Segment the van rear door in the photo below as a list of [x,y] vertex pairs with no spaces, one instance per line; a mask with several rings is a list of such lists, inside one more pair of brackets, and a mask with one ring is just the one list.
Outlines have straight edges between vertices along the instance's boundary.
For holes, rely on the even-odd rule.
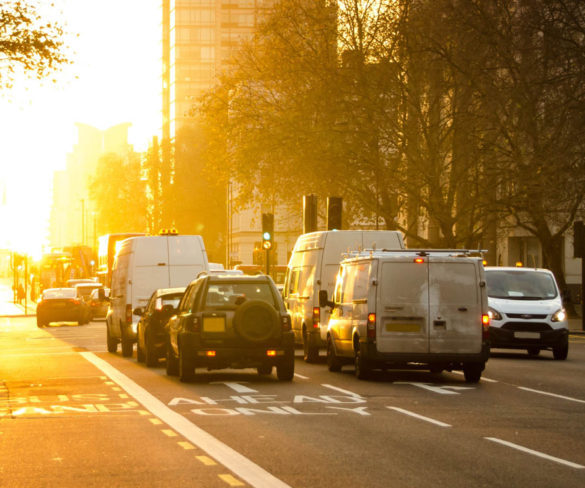
[[479,282],[479,263],[473,260],[450,257],[432,256],[427,258],[429,262],[429,312],[430,318],[429,339],[429,353],[480,353],[482,345],[482,309]]
[[193,235],[168,236],[169,287],[179,287],[186,286],[197,277],[198,273],[209,268],[206,252],[201,236]]
[[418,263],[413,257],[402,257],[380,262],[379,272],[378,289],[379,296],[376,311],[378,328],[377,333],[377,348],[379,352],[404,353],[427,353],[429,349],[428,336],[429,310],[428,267],[426,262]]

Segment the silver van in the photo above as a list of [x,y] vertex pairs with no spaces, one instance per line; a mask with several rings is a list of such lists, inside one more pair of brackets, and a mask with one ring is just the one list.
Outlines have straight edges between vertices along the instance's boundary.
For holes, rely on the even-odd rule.
[[403,235],[397,231],[378,231],[345,230],[341,231],[323,231],[304,234],[298,238],[289,261],[283,291],[283,299],[292,319],[292,327],[296,344],[303,345],[305,362],[316,362],[320,348],[325,348],[329,311],[319,305],[319,292],[324,289],[331,295],[335,285],[340,262],[347,251],[356,251],[367,248],[388,249],[404,249]]
[[329,301],[325,290],[319,294],[320,305],[333,307],[327,329],[327,363],[330,371],[339,371],[344,364],[354,363],[356,377],[363,379],[375,368],[403,368],[424,366],[433,372],[463,370],[467,382],[478,382],[489,356],[488,328],[489,322],[486,285],[481,257],[470,257],[471,251],[450,250],[404,250],[385,252],[374,251],[357,254],[342,261],[332,301]]

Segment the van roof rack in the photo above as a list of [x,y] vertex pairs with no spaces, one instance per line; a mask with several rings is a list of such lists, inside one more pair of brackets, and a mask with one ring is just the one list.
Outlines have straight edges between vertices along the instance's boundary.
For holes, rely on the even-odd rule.
[[344,254],[347,258],[351,257],[368,256],[388,254],[390,253],[395,254],[415,254],[421,256],[427,256],[431,254],[445,254],[453,256],[476,256],[481,257],[489,251],[482,249],[429,249],[431,248],[423,249],[372,249],[364,249],[357,251],[350,251]]

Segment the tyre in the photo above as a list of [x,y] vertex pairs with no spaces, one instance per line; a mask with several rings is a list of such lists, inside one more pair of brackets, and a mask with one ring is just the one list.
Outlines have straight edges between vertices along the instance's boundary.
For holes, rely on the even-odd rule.
[[106,324],[107,344],[107,349],[109,353],[117,353],[117,349],[118,341],[110,335],[110,328],[108,324]]
[[175,357],[170,344],[167,344],[166,359],[166,372],[168,376],[178,375],[179,371],[179,366],[177,358]]
[[273,367],[270,365],[263,364],[257,368],[257,371],[259,375],[270,375],[272,372]]
[[291,381],[294,376],[294,350],[286,352],[284,356],[277,365],[277,376],[279,380],[284,381]]
[[256,300],[250,300],[245,302],[236,309],[233,320],[233,326],[237,334],[246,341],[254,343],[263,342],[280,333],[280,324],[277,312],[274,307],[264,301]]
[[358,343],[355,353],[355,361],[354,359],[355,367],[355,377],[361,380],[368,379],[371,373],[371,367],[368,362],[363,356],[361,349]]
[[185,352],[183,347],[179,346],[179,361],[178,359],[179,367],[179,378],[181,382],[188,382],[192,381],[195,377],[195,370],[194,363],[192,359],[189,354]]
[[568,356],[568,350],[569,346],[567,342],[566,344],[561,344],[563,345],[553,347],[553,358],[556,360],[566,360]]
[[36,319],[37,323],[37,327],[41,328],[46,326],[47,324],[43,321],[41,317],[37,316]]
[[327,365],[330,372],[338,372],[342,369],[342,364],[340,360],[335,353],[331,338],[328,336],[327,343]]
[[158,355],[154,349],[153,341],[149,334],[147,329],[145,332],[145,362],[147,367],[153,367],[157,366],[159,358]]
[[126,337],[126,332],[125,334],[122,324],[121,326],[121,344],[122,356],[125,357],[131,357],[133,353],[133,342],[131,338]]
[[538,356],[541,350],[539,347],[536,347],[535,346],[527,348],[527,352],[529,356]]
[[310,363],[317,363],[319,356],[319,347],[316,347],[309,344],[308,336],[306,332],[307,331],[303,331],[303,342],[304,358],[305,362]]
[[137,362],[141,362],[141,363],[145,361],[145,355],[143,350],[140,346],[140,342],[141,341],[137,340],[136,347],[137,355],[136,353]]
[[468,363],[463,365],[463,370],[466,383],[478,383],[480,380],[482,372],[485,366],[484,363]]

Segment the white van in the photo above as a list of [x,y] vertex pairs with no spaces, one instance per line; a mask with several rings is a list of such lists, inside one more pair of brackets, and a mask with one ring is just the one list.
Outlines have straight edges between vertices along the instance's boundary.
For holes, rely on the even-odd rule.
[[109,352],[116,352],[117,344],[121,342],[123,356],[128,357],[132,355],[133,345],[136,340],[137,323],[141,317],[132,313],[135,308],[146,304],[154,291],[163,288],[186,287],[201,271],[209,269],[208,260],[202,237],[197,235],[173,235],[168,235],[133,237],[122,241],[116,256],[113,267],[109,309],[106,317],[107,333],[107,347]]
[[434,372],[462,369],[467,382],[478,382],[489,356],[488,328],[489,324],[486,283],[481,257],[470,257],[471,251],[449,250],[406,250],[393,252],[366,252],[342,261],[332,303],[324,291],[320,293],[320,304],[333,307],[327,330],[327,363],[330,371],[339,371],[343,364],[354,363],[356,377],[363,379],[375,368],[403,368],[424,366]]
[[283,292],[285,303],[292,319],[292,327],[295,337],[295,343],[304,345],[304,361],[315,362],[319,354],[319,349],[325,347],[329,310],[319,306],[319,290],[326,290],[331,295],[334,288],[340,263],[345,253],[367,248],[388,249],[404,249],[403,235],[397,231],[378,231],[344,230],[342,231],[321,231],[301,235],[297,240],[288,265]]
[[501,267],[486,267],[486,275],[490,321],[490,342],[492,348],[526,349],[529,355],[534,356],[538,355],[542,349],[552,349],[554,360],[564,360],[568,357],[569,333],[567,316],[563,306],[561,294],[553,274],[550,270],[535,268]]

